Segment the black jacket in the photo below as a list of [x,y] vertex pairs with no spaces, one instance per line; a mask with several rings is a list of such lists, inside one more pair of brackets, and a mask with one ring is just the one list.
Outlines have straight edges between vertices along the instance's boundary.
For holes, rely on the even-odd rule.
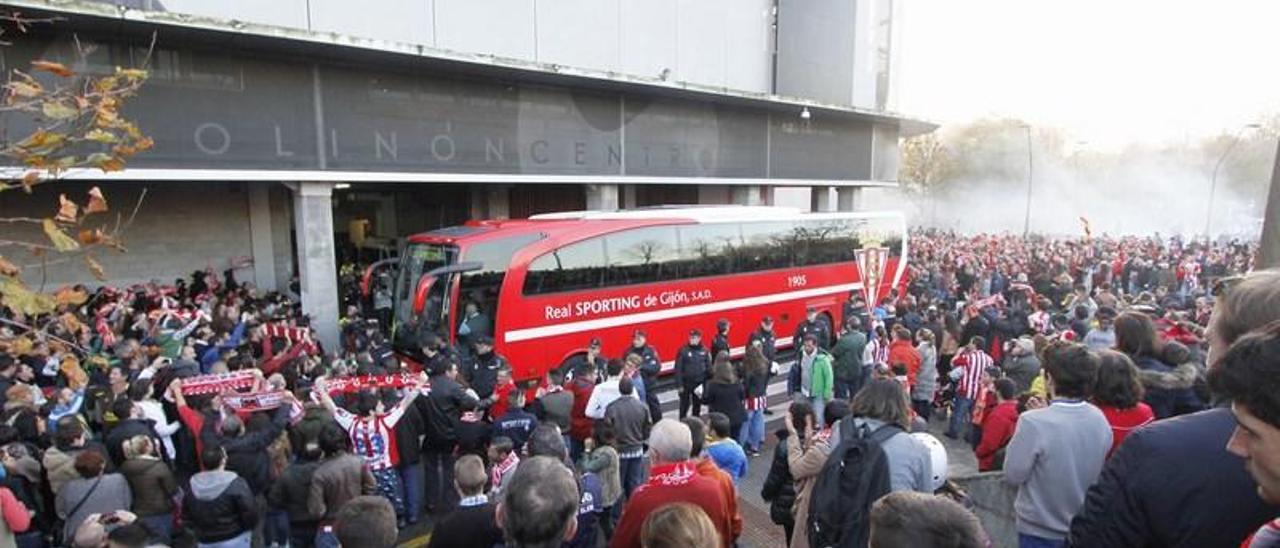
[[277,408],[269,425],[259,430],[247,432],[235,438],[226,438],[222,440],[222,445],[227,455],[226,469],[236,473],[247,482],[253,494],[262,494],[266,492],[271,480],[270,466],[271,462],[267,449],[281,434],[289,419],[290,407],[286,405]]
[[798,323],[796,329],[793,339],[793,345],[799,347],[806,336],[811,335],[815,337],[819,347],[825,349],[829,349],[831,342],[830,338],[831,330],[826,321],[821,316],[816,320],[811,322],[806,318]]
[[313,524],[318,522],[318,518],[311,516],[308,507],[308,499],[311,480],[320,462],[303,462],[299,461],[286,467],[278,480],[273,483],[267,494],[267,500],[272,509],[283,510],[288,514],[290,522],[294,524]]
[[702,399],[703,404],[707,407],[708,412],[717,412],[725,414],[732,424],[739,425],[746,421],[746,413],[744,403],[744,390],[742,385],[737,383],[721,383],[712,381],[708,383],[704,389]]
[[410,405],[406,410],[400,421],[396,424],[395,433],[400,466],[419,464],[421,457],[421,450],[420,437],[423,433],[425,428],[424,420],[417,405]]
[[1160,421],[1130,433],[1107,462],[1097,482],[1089,490],[1083,507],[1072,522],[1067,542],[1069,546],[1096,548],[1121,547],[1234,547],[1264,523],[1280,513],[1280,508],[1268,506],[1257,495],[1255,486],[1241,459],[1223,450],[1235,427],[1234,418],[1228,409],[1220,408]]
[[762,329],[758,329],[749,336],[748,344],[752,343],[757,340],[762,341],[762,354],[771,362],[776,362],[776,337],[773,331],[765,331]]
[[427,548],[441,547],[446,548],[489,548],[502,543],[502,531],[496,525],[494,505],[490,503],[482,505],[456,509],[445,516],[434,529]]
[[153,420],[130,418],[119,421],[107,434],[105,438],[105,443],[113,465],[118,468],[125,460],[122,444],[132,438],[139,435],[146,435],[152,438],[154,447],[162,447],[155,433],[153,426]]
[[717,333],[713,339],[710,350],[712,360],[722,352],[729,353],[733,351],[727,334],[723,333]]
[[496,385],[498,370],[507,365],[506,359],[492,351],[485,354],[477,354],[469,361],[463,372],[465,378],[470,386],[481,399],[489,397],[493,392]]
[[470,397],[458,383],[445,375],[438,375],[430,378],[431,391],[416,399],[414,403],[423,419],[424,430],[423,451],[452,452],[458,438],[457,430],[461,415],[460,406],[462,402]]
[[193,529],[198,542],[213,543],[230,539],[254,528],[257,523],[260,510],[247,483],[233,472],[225,471],[210,471],[196,474],[191,479],[183,503],[183,519]]
[[761,495],[763,500],[770,502],[770,516],[772,521],[777,524],[782,525],[795,522],[791,512],[796,499],[794,480],[790,472],[787,453],[789,433],[785,428],[776,432],[779,441],[776,446],[771,466],[762,486]]
[[655,385],[650,380],[655,379],[660,372],[661,368],[661,362],[655,349],[650,345],[647,344],[637,349],[634,345],[628,347],[623,356],[624,361],[629,356],[633,354],[639,355],[643,360],[639,367],[642,378],[646,383],[646,388]]
[[711,357],[706,348],[700,345],[685,345],[679,349],[674,365],[677,377],[687,386],[697,385],[705,382],[709,374],[711,366]]

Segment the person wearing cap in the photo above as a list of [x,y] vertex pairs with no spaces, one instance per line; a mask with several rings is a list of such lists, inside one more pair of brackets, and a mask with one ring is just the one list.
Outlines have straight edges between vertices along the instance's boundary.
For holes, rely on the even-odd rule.
[[776,364],[776,336],[773,330],[774,322],[771,316],[764,316],[761,321],[760,327],[750,335],[748,342],[753,343],[758,340],[762,343],[762,350],[765,357],[771,365]]
[[706,382],[709,376],[711,357],[707,350],[702,344],[702,338],[700,330],[694,329],[689,334],[688,344],[683,347],[678,351],[674,366],[676,376],[680,383],[679,394],[679,419],[686,417],[691,407],[694,416],[701,415],[701,402],[695,390]]
[[487,335],[481,335],[474,338],[475,354],[471,356],[463,370],[464,378],[469,386],[476,394],[478,398],[482,400],[492,395],[496,386],[499,369],[509,368],[507,360],[493,350],[493,339]]
[[731,353],[732,346],[729,342],[729,332],[731,325],[730,321],[725,318],[720,318],[717,322],[716,326],[717,332],[713,339],[711,346],[711,357],[718,356],[721,352]]
[[830,348],[830,336],[831,330],[829,325],[824,317],[819,315],[817,309],[813,307],[809,307],[806,311],[806,318],[798,323],[793,337],[793,341],[803,341],[806,336],[813,335],[816,339],[818,346],[825,350]]
[[576,376],[581,366],[586,366],[595,371],[595,383],[603,382],[607,377],[607,366],[608,360],[602,356],[602,347],[601,340],[597,337],[590,340],[588,345],[584,354],[577,354],[569,359],[564,371],[566,376],[570,375]]
[[[634,354],[641,358],[639,369],[641,377],[645,387],[656,387],[658,374],[661,370],[661,361],[655,349],[647,343],[646,333],[642,330],[636,330],[633,335],[633,340],[632,344],[623,355],[624,360],[629,356]],[[662,414],[658,397],[656,390],[646,390],[644,400],[649,410],[652,422],[656,422],[662,418]]]

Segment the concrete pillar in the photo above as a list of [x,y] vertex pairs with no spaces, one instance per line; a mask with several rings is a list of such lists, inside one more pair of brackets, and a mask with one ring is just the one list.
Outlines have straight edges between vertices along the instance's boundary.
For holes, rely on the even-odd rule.
[[586,209],[590,210],[611,211],[615,211],[619,209],[619,185],[615,184],[588,184],[586,187]]
[[753,185],[736,185],[731,187],[730,192],[730,200],[732,204],[739,205],[755,206],[764,205],[759,186]]
[[339,349],[339,329],[338,325],[339,305],[331,197],[333,184],[325,182],[299,182],[293,187],[294,213],[302,307],[305,314],[309,315],[320,339],[328,352]]
[[837,211],[850,212],[860,209],[862,205],[862,193],[863,189],[860,187],[837,187]]
[[1264,220],[1260,242],[1259,254],[1255,262],[1255,268],[1273,268],[1280,267],[1280,144],[1278,144],[1273,167],[1267,200],[1264,210]]
[[248,182],[248,193],[249,217],[254,283],[260,290],[273,291],[277,288],[275,268],[275,252],[271,219],[272,213],[270,205],[270,185],[275,183],[263,182]]
[[622,185],[621,208],[626,209],[638,207],[637,190],[635,184],[625,184],[627,185]]
[[831,186],[813,186],[811,189],[811,211],[816,212],[829,212],[836,211],[836,202],[833,198]]

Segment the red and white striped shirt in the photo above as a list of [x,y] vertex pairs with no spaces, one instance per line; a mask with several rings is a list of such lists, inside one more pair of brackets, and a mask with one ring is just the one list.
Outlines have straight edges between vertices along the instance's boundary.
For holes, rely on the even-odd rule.
[[957,384],[957,395],[971,399],[976,399],[980,392],[982,375],[986,368],[994,365],[993,359],[980,349],[972,349],[958,355],[951,361],[953,366],[961,368],[962,372]]
[[334,418],[349,434],[352,444],[353,454],[362,457],[371,470],[381,470],[393,467],[398,463],[398,449],[396,444],[395,427],[404,414],[404,407],[398,405],[390,412],[377,415],[370,419],[359,417],[341,408],[335,409]]

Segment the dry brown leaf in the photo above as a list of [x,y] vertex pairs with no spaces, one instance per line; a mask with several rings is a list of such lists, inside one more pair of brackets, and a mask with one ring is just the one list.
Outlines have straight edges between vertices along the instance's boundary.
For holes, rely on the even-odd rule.
[[84,291],[73,289],[70,285],[59,289],[54,295],[54,301],[59,305],[65,305],[69,304],[78,306],[88,300],[88,295]]
[[124,169],[125,163],[121,158],[111,158],[110,159],[97,163],[97,167],[104,172],[120,171]]
[[84,210],[86,215],[94,213],[105,212],[109,209],[106,201],[99,187],[95,186],[89,190],[89,201]]
[[88,246],[99,243],[104,238],[101,229],[83,229],[79,231],[77,238],[81,245]]
[[74,314],[68,312],[59,316],[59,323],[64,329],[70,333],[80,333],[84,327],[84,326]]
[[85,255],[84,258],[91,273],[100,281],[105,281],[106,279],[105,271],[99,262],[90,255]]
[[27,171],[21,179],[21,184],[25,192],[28,194],[32,194],[32,188],[39,182],[40,176],[39,171]]
[[22,269],[4,257],[0,255],[0,275],[9,276],[17,276]]
[[74,72],[61,63],[44,60],[33,60],[31,63],[33,69],[48,72],[63,77],[69,77],[74,75]]
[[73,224],[77,222],[79,207],[73,202],[66,198],[65,194],[60,194],[59,199],[59,209],[57,214],[55,220],[66,223]]

